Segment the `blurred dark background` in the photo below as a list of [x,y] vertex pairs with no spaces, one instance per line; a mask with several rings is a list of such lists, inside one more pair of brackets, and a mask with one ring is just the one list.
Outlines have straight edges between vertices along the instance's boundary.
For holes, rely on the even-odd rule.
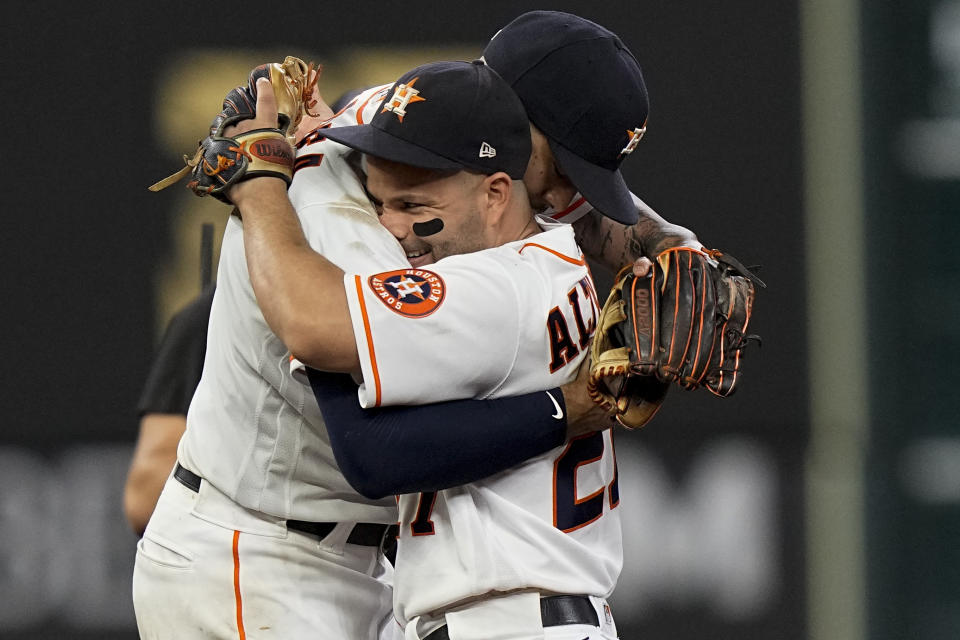
[[[243,0],[225,6],[182,2],[6,3],[2,43],[6,71],[3,265],[4,426],[0,437],[0,638],[136,638],[128,586],[136,540],[120,515],[121,490],[137,428],[135,405],[166,318],[200,289],[194,246],[201,220],[228,214],[217,202],[194,219],[183,212],[197,205],[178,187],[153,195],[145,187],[173,171],[219,107],[219,99],[252,65],[291,54],[324,63],[332,77],[356,55],[426,62],[439,50],[479,54],[490,35],[525,10],[547,8],[577,13],[616,31],[641,62],[652,102],[648,133],[623,170],[634,191],[669,220],[693,229],[707,246],[726,250],[759,270],[770,288],[759,293],[753,329],[763,337],[763,347],[747,351],[742,388],[729,400],[676,390],[651,426],[618,436],[627,562],[613,605],[622,638],[953,638],[960,627],[960,446],[956,395],[949,387],[960,344],[956,334],[958,278],[952,241],[960,195],[960,2],[858,3],[852,0],[745,0],[735,3],[665,2],[421,2],[291,2],[281,7]],[[188,141],[169,140],[181,97],[209,81],[214,98],[195,121],[180,122]],[[254,61],[226,79],[201,66],[218,53]],[[340,83],[387,81],[340,76]]]

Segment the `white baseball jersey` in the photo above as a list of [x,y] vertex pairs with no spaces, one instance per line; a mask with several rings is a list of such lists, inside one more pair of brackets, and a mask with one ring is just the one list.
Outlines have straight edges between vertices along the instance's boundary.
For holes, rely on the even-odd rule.
[[[570,226],[542,221],[543,233],[490,250],[446,258],[426,267],[344,277],[365,380],[359,392],[363,406],[431,402],[458,397],[490,398],[547,389],[571,381],[584,357],[597,322],[598,304],[593,283]],[[420,615],[443,610],[488,593],[524,589],[605,597],[612,592],[619,574],[622,554],[615,461],[610,430],[575,440],[512,469],[473,484],[442,491],[400,496],[401,529],[395,581],[395,614],[402,624]]]
[[[319,409],[310,389],[290,376],[288,349],[269,329],[256,302],[245,259],[241,221],[231,216],[223,238],[216,291],[211,312],[206,359],[202,376],[189,410],[187,431],[179,447],[179,459],[184,465],[244,507],[282,518],[312,521],[394,522],[396,513],[393,499],[374,501],[362,497],[351,488],[337,467]],[[382,227],[354,171],[346,161],[347,147],[315,136],[298,149],[295,175],[289,194],[311,247],[345,270],[379,270],[408,264],[403,250],[393,236]],[[389,86],[366,91],[331,123],[335,126],[361,123],[371,118]]]
[[[208,638],[260,637],[382,639],[395,637],[397,627],[392,618],[392,571],[375,547],[348,543],[354,522],[396,522],[395,500],[369,500],[354,492],[338,470],[312,390],[290,377],[287,349],[268,327],[256,303],[245,260],[241,223],[234,217],[228,223],[222,246],[217,289],[211,312],[204,372],[188,414],[188,426],[177,455],[182,465],[203,478],[197,491],[169,478],[137,551],[133,583],[134,606],[142,638],[177,640],[201,634]],[[310,244],[345,269],[385,269],[408,264],[399,243],[380,224],[346,158],[346,147],[314,138],[300,149],[290,195]],[[378,91],[370,91],[349,111],[337,117],[335,124],[353,124],[372,115]],[[340,523],[322,539],[286,527],[289,519]]]

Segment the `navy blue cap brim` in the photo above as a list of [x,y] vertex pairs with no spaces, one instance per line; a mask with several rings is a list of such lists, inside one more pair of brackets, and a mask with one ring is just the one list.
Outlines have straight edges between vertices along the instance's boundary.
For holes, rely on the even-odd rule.
[[339,127],[326,129],[323,136],[369,155],[407,165],[428,169],[447,170],[465,170],[462,164],[439,155],[410,142],[396,137],[370,124]]
[[609,170],[585,160],[548,137],[548,141],[558,166],[592,207],[605,216],[626,225],[634,225],[639,219],[638,208],[619,170]]

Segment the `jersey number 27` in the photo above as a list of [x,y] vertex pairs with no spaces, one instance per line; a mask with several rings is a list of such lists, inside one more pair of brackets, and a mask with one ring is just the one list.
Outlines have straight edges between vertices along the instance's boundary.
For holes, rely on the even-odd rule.
[[[553,487],[553,525],[564,532],[570,532],[592,523],[603,515],[604,501],[608,499],[611,510],[619,504],[618,478],[615,456],[613,477],[610,483],[589,495],[580,498],[577,493],[577,472],[581,466],[602,460],[606,445],[603,431],[572,439],[555,461]],[[411,533],[415,536],[430,535],[434,534],[434,524],[431,518],[437,492],[424,492],[420,494],[415,520],[411,524]]]

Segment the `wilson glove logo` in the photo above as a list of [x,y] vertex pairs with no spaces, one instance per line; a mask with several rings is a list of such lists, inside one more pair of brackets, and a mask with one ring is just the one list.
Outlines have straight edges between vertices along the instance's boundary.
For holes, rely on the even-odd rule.
[[251,147],[250,151],[252,155],[264,160],[271,161],[276,161],[285,164],[293,161],[293,155],[290,146],[283,141],[275,139],[265,139],[256,141]]
[[430,315],[442,304],[445,294],[445,283],[439,275],[425,269],[403,269],[372,275],[368,280],[368,284],[380,301],[393,311],[407,317],[418,318]]

